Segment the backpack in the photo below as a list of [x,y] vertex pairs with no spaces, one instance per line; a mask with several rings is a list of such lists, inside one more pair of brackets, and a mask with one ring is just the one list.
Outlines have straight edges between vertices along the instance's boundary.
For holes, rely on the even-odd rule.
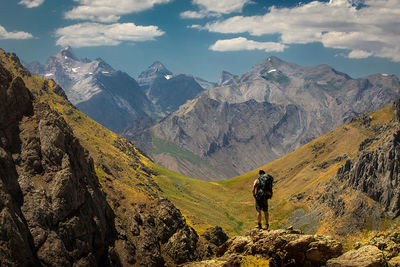
[[274,179],[271,175],[267,174],[263,174],[259,176],[258,181],[258,190],[256,194],[256,198],[259,202],[260,201],[272,198],[273,194],[272,188]]

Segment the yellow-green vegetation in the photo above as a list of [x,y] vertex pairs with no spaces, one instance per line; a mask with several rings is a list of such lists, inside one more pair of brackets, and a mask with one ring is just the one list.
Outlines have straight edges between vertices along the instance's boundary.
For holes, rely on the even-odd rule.
[[166,154],[170,155],[175,158],[180,158],[184,159],[193,164],[199,166],[208,166],[208,164],[198,156],[189,151],[183,149],[171,142],[166,141],[153,136],[152,141],[153,139],[153,148],[152,153],[155,154]]
[[240,266],[245,267],[268,267],[269,265],[269,260],[262,257],[258,257],[249,255],[248,256],[244,256],[240,262]]

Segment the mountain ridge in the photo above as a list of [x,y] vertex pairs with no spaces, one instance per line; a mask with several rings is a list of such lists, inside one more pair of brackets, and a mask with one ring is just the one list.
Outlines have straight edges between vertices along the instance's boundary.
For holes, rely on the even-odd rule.
[[[260,62],[245,74],[237,76],[231,84],[206,90],[196,98],[183,105],[177,110],[148,130],[157,142],[150,144],[137,143],[161,165],[190,176],[194,175],[200,179],[225,179],[250,170],[282,156],[342,124],[359,114],[370,112],[388,105],[400,96],[400,82],[396,76],[377,74],[358,79],[354,79],[326,65],[304,67],[282,61],[272,56]],[[173,144],[185,154],[191,153],[195,157],[200,157],[203,166],[198,166],[184,158],[174,157],[177,151],[160,150],[160,142]],[[148,149],[151,145],[157,154]],[[272,106],[275,112],[269,114]]]
[[87,59],[79,60],[74,54],[71,47],[66,46],[55,55],[50,57],[44,67],[36,64],[27,64],[27,68],[34,74],[45,78],[49,78],[53,79],[64,88],[69,100],[87,115],[112,130],[117,132],[121,131],[136,120],[145,117],[151,116],[154,112],[151,104],[140,88],[137,82],[127,74],[121,71],[116,71],[108,64],[100,58],[92,61]]

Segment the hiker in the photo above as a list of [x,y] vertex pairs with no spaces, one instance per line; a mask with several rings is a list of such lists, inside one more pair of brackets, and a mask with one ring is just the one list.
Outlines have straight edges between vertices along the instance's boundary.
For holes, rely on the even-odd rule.
[[273,178],[270,174],[266,174],[264,170],[259,170],[259,176],[254,182],[252,192],[255,199],[256,203],[257,216],[258,224],[257,228],[262,228],[261,219],[261,211],[265,212],[264,213],[266,223],[265,225],[265,229],[268,230],[269,226],[268,202],[268,201],[272,196],[272,190]]

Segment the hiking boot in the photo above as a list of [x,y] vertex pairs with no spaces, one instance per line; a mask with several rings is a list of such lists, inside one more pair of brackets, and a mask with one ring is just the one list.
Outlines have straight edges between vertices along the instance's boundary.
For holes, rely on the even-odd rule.
[[269,229],[269,224],[266,224],[264,228],[262,229],[267,230]]
[[261,223],[258,223],[257,227],[256,228],[258,229],[262,229],[262,227]]

